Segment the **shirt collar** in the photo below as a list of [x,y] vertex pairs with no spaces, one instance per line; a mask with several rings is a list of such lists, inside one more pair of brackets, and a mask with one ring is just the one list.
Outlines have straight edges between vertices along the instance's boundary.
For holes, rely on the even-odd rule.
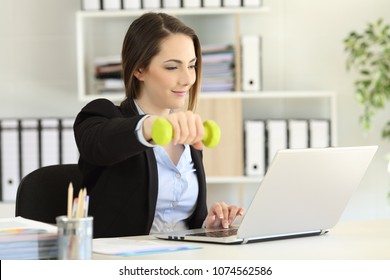
[[146,114],[142,111],[142,110],[134,98],[133,100],[139,114],[142,115]]

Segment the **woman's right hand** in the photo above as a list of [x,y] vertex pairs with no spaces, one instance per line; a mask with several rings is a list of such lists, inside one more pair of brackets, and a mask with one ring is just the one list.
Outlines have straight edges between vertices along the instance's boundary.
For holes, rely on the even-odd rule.
[[[191,111],[182,112],[172,113],[165,117],[171,124],[173,128],[173,144],[188,144],[199,150],[203,150],[203,145],[202,141],[204,134],[204,129],[202,120],[200,116],[196,114]],[[154,121],[161,116],[152,115],[144,121],[143,129],[143,133],[146,140],[152,141],[152,128]]]
[[243,216],[244,212],[244,209],[235,205],[228,205],[223,202],[215,202],[211,207],[208,212],[208,214],[204,222],[206,228],[229,228],[233,223],[237,216]]

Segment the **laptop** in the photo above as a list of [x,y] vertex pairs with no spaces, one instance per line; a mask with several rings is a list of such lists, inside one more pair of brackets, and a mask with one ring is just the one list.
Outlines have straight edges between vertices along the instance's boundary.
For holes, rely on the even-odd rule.
[[199,229],[153,234],[156,238],[162,239],[232,244],[243,244],[252,242],[265,241],[288,238],[322,235],[337,224],[349,200],[361,181],[372,159],[378,148],[377,146],[360,146],[358,147],[339,147],[323,148],[289,149],[281,150],[277,152],[238,227],[226,229]]

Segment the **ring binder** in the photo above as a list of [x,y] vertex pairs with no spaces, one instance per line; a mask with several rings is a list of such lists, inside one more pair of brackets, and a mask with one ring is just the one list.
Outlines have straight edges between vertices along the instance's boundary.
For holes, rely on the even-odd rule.
[[262,87],[261,82],[261,37],[257,35],[245,35],[241,37],[242,53],[242,91],[260,91]]
[[54,164],[77,163],[79,155],[73,132],[73,128],[74,118],[48,118],[46,119],[30,118],[24,119],[8,119],[0,120],[0,201],[15,201],[17,189],[22,178],[31,172],[41,167]]
[[20,125],[18,119],[9,119],[1,121],[1,165],[1,184],[2,188],[1,195],[3,201],[14,201],[16,196],[17,189],[20,181],[20,147],[19,143],[20,135]]
[[246,120],[244,124],[245,132],[245,174],[248,176],[252,176],[254,175],[259,176],[263,176],[265,173],[265,128],[264,121],[260,120]]
[[21,163],[22,177],[37,169],[40,165],[39,146],[39,140],[38,119],[22,119],[21,122]]

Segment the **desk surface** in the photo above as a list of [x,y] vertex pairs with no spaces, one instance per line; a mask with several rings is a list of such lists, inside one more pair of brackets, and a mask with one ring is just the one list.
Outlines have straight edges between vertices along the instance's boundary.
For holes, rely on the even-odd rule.
[[[226,245],[186,242],[203,248],[202,249],[145,255],[132,257],[121,257],[98,254],[93,254],[93,259],[140,259],[144,260],[163,259],[198,260],[202,260],[213,259],[217,260],[230,259],[254,259],[283,260],[296,259],[300,260],[311,259],[319,260],[324,259],[383,259],[390,260],[390,220],[382,220],[378,221],[363,221],[343,222],[338,224],[326,234],[321,236],[298,238],[239,245]],[[133,239],[149,240],[154,237],[148,236],[127,237]],[[171,242],[182,244],[180,241],[173,241],[157,240],[162,243]]]

